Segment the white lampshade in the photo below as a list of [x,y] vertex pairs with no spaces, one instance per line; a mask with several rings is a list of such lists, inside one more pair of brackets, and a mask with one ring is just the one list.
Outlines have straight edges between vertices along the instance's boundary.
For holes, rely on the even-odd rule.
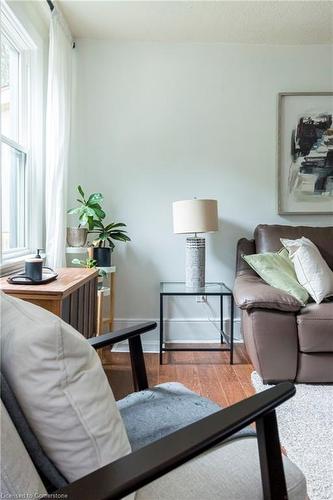
[[218,230],[218,217],[217,200],[201,199],[193,199],[189,200],[177,201],[173,203],[173,223],[174,233],[198,233],[213,232]]

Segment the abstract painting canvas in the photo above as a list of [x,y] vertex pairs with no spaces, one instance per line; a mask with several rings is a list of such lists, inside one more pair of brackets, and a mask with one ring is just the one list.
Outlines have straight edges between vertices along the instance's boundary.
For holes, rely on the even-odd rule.
[[333,92],[324,92],[320,93],[280,93],[278,101],[278,208],[280,214],[328,214],[333,213]]

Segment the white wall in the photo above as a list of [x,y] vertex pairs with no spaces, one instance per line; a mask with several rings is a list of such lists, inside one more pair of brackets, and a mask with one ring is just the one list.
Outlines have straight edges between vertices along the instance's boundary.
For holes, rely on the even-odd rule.
[[[112,219],[126,221],[132,242],[126,245],[120,243],[112,257],[117,269],[116,317],[121,320],[158,318],[160,280],[182,280],[184,276],[184,237],[172,233],[171,204],[176,200],[197,197],[218,198],[221,223],[220,232],[207,236],[207,280],[221,280],[233,287],[236,241],[243,236],[250,237],[257,223],[325,225],[333,222],[331,216],[278,216],[276,210],[276,96],[280,91],[321,91],[333,89],[332,46],[255,46],[214,44],[113,43],[91,40],[78,40],[76,47],[77,81],[70,168],[70,205],[75,199],[74,186],[80,183],[89,191],[101,191],[105,196],[107,209]],[[173,318],[200,318],[205,322],[171,323],[169,335],[179,338],[216,338],[216,330],[206,319],[218,316],[212,299],[212,310],[205,304],[196,304],[194,298],[170,300],[169,315]]]

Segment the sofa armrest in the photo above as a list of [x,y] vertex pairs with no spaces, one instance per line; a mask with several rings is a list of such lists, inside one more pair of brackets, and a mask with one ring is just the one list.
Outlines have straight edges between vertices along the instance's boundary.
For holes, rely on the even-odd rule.
[[272,309],[290,312],[298,312],[301,308],[301,304],[295,297],[280,289],[270,286],[258,276],[250,274],[244,274],[236,277],[233,291],[235,303],[240,309],[247,310],[255,308]]

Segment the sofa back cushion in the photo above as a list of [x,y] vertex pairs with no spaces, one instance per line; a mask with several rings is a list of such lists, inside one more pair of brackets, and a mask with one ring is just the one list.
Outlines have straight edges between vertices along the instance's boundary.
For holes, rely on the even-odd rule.
[[267,225],[261,224],[256,227],[254,234],[256,249],[256,253],[275,252],[279,251],[282,247],[280,238],[293,239],[297,239],[303,236],[311,240],[318,248],[322,256],[332,270],[333,268],[333,226],[327,227],[296,226],[278,225]]
[[242,238],[238,240],[236,252],[236,276],[249,275],[256,276],[255,271],[251,268],[243,257],[247,255],[255,254],[256,252],[254,239],[248,240],[250,239]]
[[2,370],[28,422],[38,441],[47,455],[64,477],[71,482],[121,457],[130,452],[130,446],[123,423],[98,355],[82,335],[55,315],[35,305],[0,293],[1,309],[1,340]]

